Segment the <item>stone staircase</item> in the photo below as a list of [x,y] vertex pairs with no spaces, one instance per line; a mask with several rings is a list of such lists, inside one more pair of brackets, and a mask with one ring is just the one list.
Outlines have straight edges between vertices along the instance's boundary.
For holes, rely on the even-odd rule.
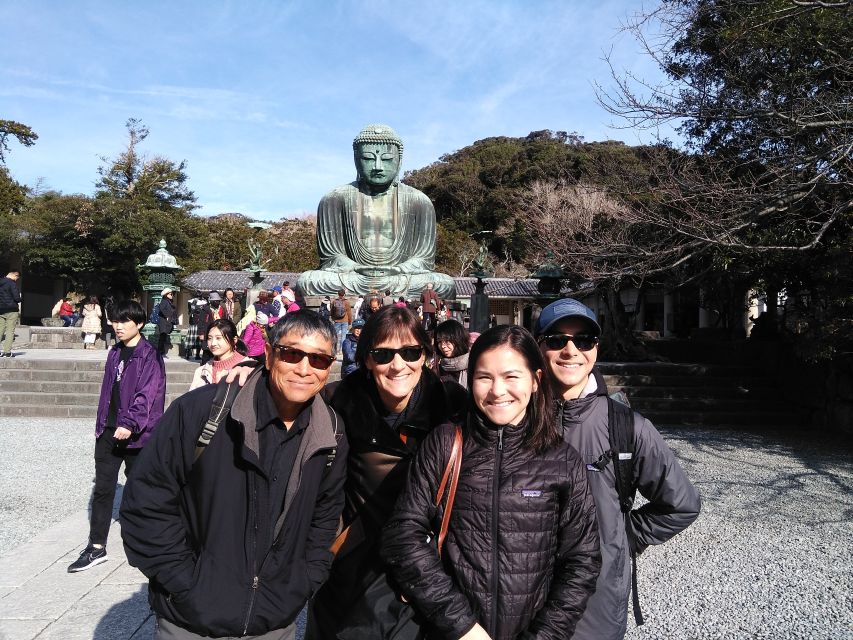
[[[104,360],[40,359],[28,359],[24,357],[0,359],[0,416],[76,418],[95,418],[104,368]],[[170,357],[166,362],[167,384],[166,405],[187,391],[198,363]]]
[[[96,414],[104,368],[104,360],[44,359],[29,359],[25,357],[0,358],[0,416],[76,418],[95,418]],[[167,386],[166,407],[175,399],[188,391],[194,373],[200,363],[170,356],[166,361]],[[336,361],[331,368],[329,382],[340,378],[340,362]]]
[[741,365],[670,363],[600,363],[599,367],[611,393],[618,390],[625,391],[633,407],[657,425],[671,425],[781,427],[796,425],[801,417],[791,406],[785,404],[782,392],[774,380],[757,368]]

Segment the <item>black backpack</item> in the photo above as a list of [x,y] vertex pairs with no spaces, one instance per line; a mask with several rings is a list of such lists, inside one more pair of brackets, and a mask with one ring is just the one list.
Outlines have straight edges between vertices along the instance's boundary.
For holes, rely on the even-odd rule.
[[332,302],[331,307],[331,311],[332,319],[337,320],[343,319],[346,315],[346,304],[344,300],[340,298],[335,298]]
[[[636,495],[636,487],[633,482],[634,474],[634,455],[636,448],[634,414],[630,407],[628,399],[625,393],[620,391],[607,397],[608,409],[608,435],[610,447],[594,464],[599,470],[603,470],[612,460],[620,509],[624,516],[626,531],[630,537],[632,531],[630,516]],[[637,589],[637,574],[636,553],[631,550],[632,575],[631,588],[634,617],[637,626],[644,624]]]

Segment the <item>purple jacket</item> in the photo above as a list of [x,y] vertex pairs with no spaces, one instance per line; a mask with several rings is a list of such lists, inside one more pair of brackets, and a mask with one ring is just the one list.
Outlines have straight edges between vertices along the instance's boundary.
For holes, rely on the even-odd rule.
[[[127,363],[119,387],[120,405],[117,413],[116,426],[126,427],[133,432],[128,443],[128,448],[142,448],[164,413],[166,380],[164,361],[156,348],[145,339],[141,339]],[[104,431],[108,417],[112,386],[115,380],[120,356],[120,344],[116,344],[110,351],[107,358],[100,395],[96,423],[96,437],[100,437]]]

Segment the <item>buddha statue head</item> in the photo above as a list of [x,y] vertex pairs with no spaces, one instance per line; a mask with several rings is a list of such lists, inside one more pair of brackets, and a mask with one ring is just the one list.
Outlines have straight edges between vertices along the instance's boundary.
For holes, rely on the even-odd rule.
[[383,193],[393,184],[397,181],[402,157],[403,145],[402,141],[397,134],[391,127],[381,124],[371,124],[362,129],[353,141],[354,159],[358,175],[359,185],[366,188],[372,193]]

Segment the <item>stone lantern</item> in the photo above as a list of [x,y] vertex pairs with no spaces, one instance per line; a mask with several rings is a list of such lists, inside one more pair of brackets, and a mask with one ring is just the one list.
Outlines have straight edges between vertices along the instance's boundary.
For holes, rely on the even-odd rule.
[[545,260],[530,277],[538,280],[537,287],[539,294],[536,298],[536,304],[531,307],[529,318],[525,314],[525,325],[528,330],[533,331],[542,309],[561,297],[562,282],[569,276],[560,264],[555,263],[555,257],[552,252],[548,252]]
[[[176,258],[167,251],[165,239],[160,239],[159,247],[155,253],[149,255],[145,263],[137,267],[142,274],[147,276],[142,287],[145,291],[150,292],[151,300],[149,311],[159,304],[162,298],[161,293],[164,288],[168,287],[177,293],[181,288],[175,284],[176,272],[182,268],[176,263]],[[152,336],[156,336],[157,328],[147,323],[143,330],[143,335],[150,340]],[[169,340],[175,345],[174,337],[180,338],[180,330],[175,330]]]
[[540,293],[536,300],[539,305],[543,308],[560,297],[562,283],[568,276],[562,266],[556,263],[554,253],[548,252],[546,259],[532,275],[531,273],[531,278],[538,280],[537,289]]

